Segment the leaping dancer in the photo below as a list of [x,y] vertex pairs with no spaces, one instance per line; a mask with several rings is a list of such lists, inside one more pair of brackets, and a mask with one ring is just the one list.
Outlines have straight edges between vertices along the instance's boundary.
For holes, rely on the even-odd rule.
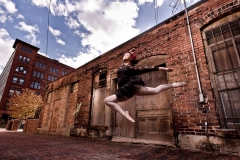
[[113,109],[117,111],[125,117],[131,122],[135,122],[135,120],[129,115],[128,111],[124,111],[117,103],[118,102],[122,102],[127,100],[133,97],[134,95],[139,96],[154,95],[166,90],[173,88],[186,86],[188,84],[185,82],[175,82],[171,84],[162,84],[154,88],[145,86],[145,84],[141,78],[141,77],[137,76],[137,75],[148,72],[153,71],[162,70],[167,72],[171,72],[174,70],[173,69],[162,67],[155,67],[157,66],[150,67],[146,66],[142,67],[137,67],[132,64],[132,62],[136,60],[136,55],[134,52],[134,48],[128,52],[124,54],[123,58],[123,62],[121,66],[119,68],[117,72],[118,84],[118,88],[115,94],[114,94],[110,96],[106,97],[104,101],[106,105]]

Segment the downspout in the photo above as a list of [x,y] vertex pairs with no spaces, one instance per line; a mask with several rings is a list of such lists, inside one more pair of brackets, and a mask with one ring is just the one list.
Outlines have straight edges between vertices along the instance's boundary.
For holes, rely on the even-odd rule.
[[194,63],[196,71],[197,78],[199,91],[199,102],[204,102],[204,98],[203,96],[201,84],[199,74],[199,72],[196,60],[196,56],[194,48],[192,35],[190,26],[188,12],[186,7],[186,3],[185,0],[183,0],[184,2],[185,11],[186,15],[187,23],[189,34],[191,44],[192,52],[194,60]]

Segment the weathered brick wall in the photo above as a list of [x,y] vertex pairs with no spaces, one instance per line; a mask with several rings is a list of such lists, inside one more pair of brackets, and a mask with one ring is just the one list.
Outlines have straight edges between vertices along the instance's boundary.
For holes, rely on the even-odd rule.
[[[215,1],[217,0],[210,0],[203,3],[201,2],[189,12],[190,22],[193,36],[194,46],[202,89],[204,96],[207,100],[207,103],[199,103],[199,95],[198,84],[194,61],[184,12],[179,14],[132,39],[119,46],[88,63],[80,67],[68,75],[50,84],[47,91],[53,93],[51,103],[46,103],[45,107],[42,125],[51,126],[50,121],[54,103],[57,98],[61,99],[62,114],[67,114],[64,124],[73,125],[77,127],[85,126],[89,124],[91,111],[92,77],[93,70],[100,67],[107,68],[107,93],[110,94],[110,76],[114,73],[121,63],[123,54],[128,50],[135,46],[137,54],[137,58],[140,60],[153,55],[167,54],[167,67],[173,68],[174,72],[168,73],[168,79],[169,83],[181,81],[187,81],[189,85],[183,88],[176,88],[172,90],[172,105],[174,125],[176,132],[183,134],[204,135],[204,123],[208,121],[208,132],[213,135],[215,131],[219,126],[209,74],[201,31],[207,25],[232,12],[233,10],[238,8],[239,1],[229,0]],[[77,82],[77,91],[68,95],[67,89],[73,82]],[[73,120],[71,115],[75,110],[78,103],[82,104],[79,112]],[[217,8],[222,8],[216,14],[215,12]],[[214,12],[214,16],[208,16]],[[204,19],[207,15],[207,19]],[[233,3],[233,5],[228,6]]]
[[23,131],[27,133],[37,133],[38,126],[39,120],[40,119],[27,119],[26,124],[25,122],[24,130]]

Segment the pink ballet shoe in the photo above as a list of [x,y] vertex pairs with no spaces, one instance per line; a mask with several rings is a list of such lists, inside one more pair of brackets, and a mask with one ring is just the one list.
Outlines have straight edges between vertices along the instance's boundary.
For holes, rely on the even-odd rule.
[[132,122],[136,122],[135,121],[129,114],[128,111],[125,111],[122,115],[130,121]]
[[175,82],[171,84],[173,85],[172,86],[175,88],[179,87],[183,87],[187,85],[187,83],[185,82]]

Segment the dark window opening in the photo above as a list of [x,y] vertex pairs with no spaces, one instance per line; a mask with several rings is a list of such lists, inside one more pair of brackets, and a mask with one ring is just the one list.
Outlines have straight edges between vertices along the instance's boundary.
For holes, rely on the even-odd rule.
[[106,83],[106,77],[107,73],[105,72],[106,73],[101,73],[99,76],[99,86],[104,86]]

